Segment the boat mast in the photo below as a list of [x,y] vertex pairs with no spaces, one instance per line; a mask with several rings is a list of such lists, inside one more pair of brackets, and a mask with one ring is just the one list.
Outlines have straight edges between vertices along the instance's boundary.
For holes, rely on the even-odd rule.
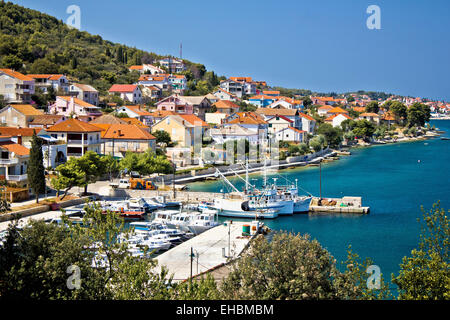
[[264,159],[263,175],[263,188],[266,188],[267,184],[267,178],[266,163],[266,159]]
[[241,194],[241,193],[226,177],[219,171],[221,170],[216,169],[216,174],[220,175],[227,184],[231,186],[233,190]]
[[249,184],[248,169],[248,159],[246,159],[246,167],[245,165],[246,172],[246,176],[245,180],[246,186],[246,192],[250,191],[249,190]]

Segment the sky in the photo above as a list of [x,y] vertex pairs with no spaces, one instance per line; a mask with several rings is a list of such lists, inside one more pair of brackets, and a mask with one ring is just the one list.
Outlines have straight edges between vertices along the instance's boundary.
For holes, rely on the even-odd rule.
[[[267,81],[268,85],[311,90],[321,92],[346,92],[359,90],[378,91],[403,95],[450,101],[450,0],[421,1],[411,0],[350,0],[259,0],[229,0],[225,1],[205,0],[179,1],[131,0],[127,1],[95,0],[13,0],[14,3],[52,15],[66,22],[70,14],[65,12],[69,5],[78,5],[81,11],[81,30],[100,35],[104,39],[164,55],[179,56],[180,42],[183,48],[183,58],[202,64],[219,75],[229,76],[248,76],[260,81]],[[369,29],[366,22],[374,13],[366,10],[371,4],[380,8],[380,29]]]

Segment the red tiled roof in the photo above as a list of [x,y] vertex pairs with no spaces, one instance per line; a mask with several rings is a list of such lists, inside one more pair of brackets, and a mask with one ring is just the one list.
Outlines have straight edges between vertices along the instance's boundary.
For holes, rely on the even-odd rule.
[[134,92],[135,89],[136,91],[137,85],[123,84],[122,84],[114,84],[109,90],[109,92]]
[[152,140],[157,139],[146,130],[137,126],[133,124],[113,124],[108,127],[105,132],[102,132],[102,138],[107,139],[113,139],[134,140]]
[[191,124],[196,126],[209,127],[209,125],[204,121],[195,115],[191,114],[190,115],[186,115],[178,114],[178,116],[179,116]]
[[11,69],[0,69],[0,72],[2,72],[10,76],[23,81],[34,81],[34,79],[28,76],[21,73],[15,71]]

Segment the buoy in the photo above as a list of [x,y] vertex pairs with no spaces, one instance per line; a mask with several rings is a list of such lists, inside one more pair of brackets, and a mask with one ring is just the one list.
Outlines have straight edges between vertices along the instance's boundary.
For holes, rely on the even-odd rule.
[[422,160],[418,160],[418,163],[422,162],[420,161]]

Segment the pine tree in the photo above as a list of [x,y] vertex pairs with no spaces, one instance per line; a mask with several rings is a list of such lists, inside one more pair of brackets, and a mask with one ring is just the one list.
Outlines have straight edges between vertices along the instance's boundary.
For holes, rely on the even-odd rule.
[[46,188],[45,181],[45,171],[43,163],[42,144],[42,140],[36,136],[35,131],[32,138],[32,144],[30,152],[30,157],[27,169],[28,179],[31,188],[36,196],[36,203],[39,203],[39,194],[44,193]]

